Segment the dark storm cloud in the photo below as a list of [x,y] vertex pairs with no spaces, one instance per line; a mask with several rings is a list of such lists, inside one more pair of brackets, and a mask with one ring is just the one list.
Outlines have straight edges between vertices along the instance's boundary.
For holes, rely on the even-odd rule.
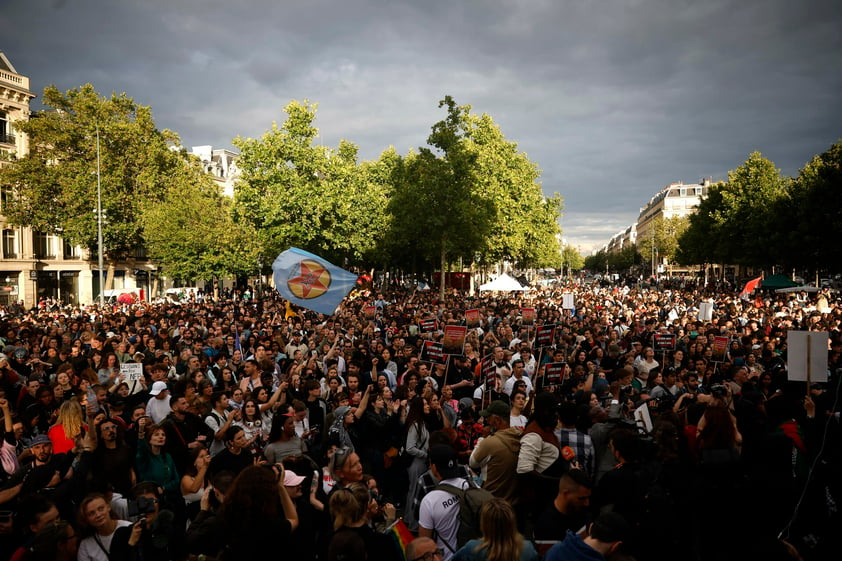
[[362,158],[374,158],[391,144],[400,152],[424,143],[431,125],[443,115],[436,104],[445,94],[492,116],[508,137],[540,165],[545,192],[559,191],[565,198],[564,233],[566,240],[587,250],[635,221],[640,207],[662,187],[674,181],[694,182],[703,177],[723,178],[756,149],[793,175],[807,160],[842,136],[842,111],[837,97],[842,88],[842,11],[838,2],[621,0],[589,1],[319,1],[308,2],[164,0],[122,1],[90,0],[43,1],[5,0],[0,7],[0,46],[20,71],[30,77],[36,94],[51,82],[65,90],[90,81],[100,92],[123,91],[153,109],[158,125],[179,132],[186,146],[208,144],[227,148],[235,136],[257,137],[283,117],[282,108],[293,98],[319,102],[320,142],[334,147],[341,137],[359,144]]

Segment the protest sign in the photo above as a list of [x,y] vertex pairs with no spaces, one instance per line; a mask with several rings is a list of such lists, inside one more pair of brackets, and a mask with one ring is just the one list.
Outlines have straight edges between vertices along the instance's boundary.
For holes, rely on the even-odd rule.
[[656,333],[653,338],[654,342],[654,350],[657,352],[671,351],[675,349],[676,341],[676,335],[671,333]]
[[725,336],[714,336],[714,342],[712,346],[712,362],[724,362],[728,344],[729,338]]
[[543,348],[552,346],[555,333],[555,325],[541,325],[536,328],[535,344],[539,348]]
[[437,323],[435,318],[427,318],[419,321],[419,327],[421,333],[431,333],[435,331]]
[[467,326],[447,325],[444,328],[444,334],[442,340],[443,353],[446,355],[459,355],[463,354],[464,346],[467,333]]
[[521,326],[530,326],[534,325],[536,314],[535,308],[521,308]]
[[143,363],[127,363],[120,364],[120,370],[123,375],[126,382],[135,381],[139,381],[143,379]]
[[560,385],[564,375],[566,364],[565,362],[558,362],[554,363],[549,363],[544,366],[544,386]]
[[483,357],[481,364],[481,374],[483,382],[487,391],[495,387],[495,381],[496,367],[493,358],[493,352]]
[[472,309],[466,310],[465,315],[466,324],[468,328],[474,328],[479,327],[480,321],[479,309]]
[[574,296],[572,293],[564,293],[562,296],[562,308],[566,310],[571,310],[575,309]]
[[446,360],[443,351],[442,343],[427,340],[429,341],[424,341],[424,344],[422,348],[420,360],[437,364],[445,364]]
[[711,302],[701,302],[699,306],[698,317],[698,321],[712,321],[713,303]]
[[828,342],[829,336],[828,332],[806,331],[796,331],[790,330],[787,334],[787,378],[791,381],[804,381],[810,383],[817,382],[828,382]]

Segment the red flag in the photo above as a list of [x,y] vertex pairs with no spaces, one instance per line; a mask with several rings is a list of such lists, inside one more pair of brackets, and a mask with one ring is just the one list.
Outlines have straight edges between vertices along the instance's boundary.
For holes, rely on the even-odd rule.
[[758,277],[747,282],[743,290],[740,294],[740,298],[747,299],[748,295],[756,289],[760,284],[762,277]]

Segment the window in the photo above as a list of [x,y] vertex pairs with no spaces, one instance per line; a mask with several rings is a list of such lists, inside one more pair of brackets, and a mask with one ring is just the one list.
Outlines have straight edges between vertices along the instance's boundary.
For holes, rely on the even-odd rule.
[[63,255],[64,259],[80,259],[80,254],[79,247],[73,245],[67,241],[63,241]]
[[147,251],[146,247],[142,246],[139,246],[135,248],[135,259],[144,261],[148,259]]
[[2,249],[3,253],[2,257],[6,259],[13,259],[17,258],[17,242],[16,231],[12,229],[4,229],[2,233]]
[[683,197],[687,196],[687,189],[683,187],[681,188],[680,189],[680,196]]
[[36,258],[41,259],[55,259],[55,253],[53,247],[53,240],[48,234],[37,232],[33,232],[33,252]]
[[0,143],[14,144],[15,142],[14,136],[12,135],[8,124],[7,115],[5,112],[0,111]]
[[8,208],[8,204],[13,200],[14,196],[14,191],[12,187],[7,185],[2,185],[0,188],[0,210],[4,210]]

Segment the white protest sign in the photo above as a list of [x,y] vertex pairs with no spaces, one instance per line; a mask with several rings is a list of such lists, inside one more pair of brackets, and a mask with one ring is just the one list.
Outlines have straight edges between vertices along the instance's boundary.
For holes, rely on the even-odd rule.
[[712,321],[713,303],[711,302],[701,302],[699,306],[698,317],[698,321]]
[[828,332],[805,331],[794,331],[790,330],[787,334],[787,376],[789,381],[828,382],[828,342],[829,336]]
[[562,308],[569,310],[575,309],[574,296],[572,293],[563,293],[562,298]]
[[120,369],[125,381],[139,381],[143,379],[143,364],[139,363],[124,363],[120,365]]
[[653,427],[651,416],[649,409],[648,404],[644,404],[634,409],[634,420],[639,427],[641,424],[647,433],[652,431]]

